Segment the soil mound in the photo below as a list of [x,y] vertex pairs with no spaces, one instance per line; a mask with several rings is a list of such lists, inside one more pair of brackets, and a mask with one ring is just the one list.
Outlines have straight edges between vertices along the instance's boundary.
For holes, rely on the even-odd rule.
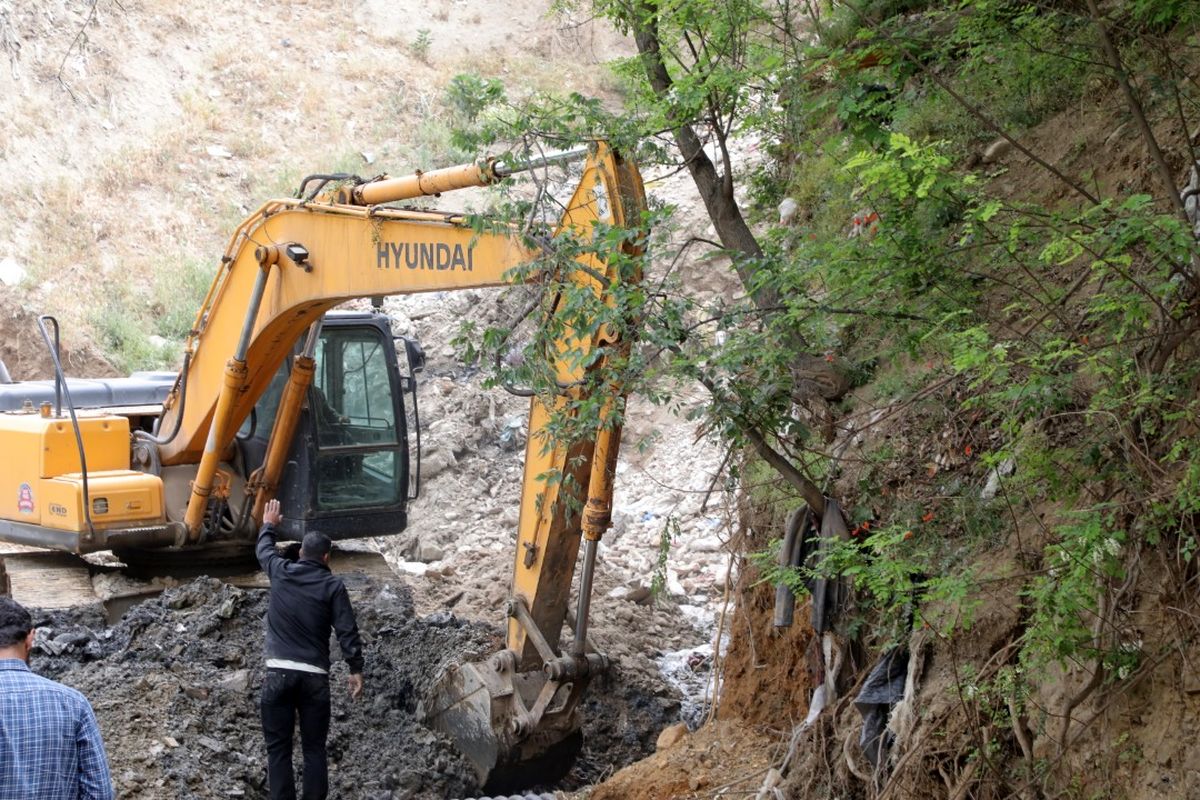
[[[267,590],[238,588],[204,576],[131,608],[117,624],[107,627],[102,605],[63,611],[34,612],[39,631],[32,662],[34,671],[82,691],[94,705],[120,797],[195,799],[266,796],[266,764],[257,704],[263,674],[262,651]],[[344,690],[346,667],[339,659],[333,663],[333,716],[329,740],[331,797],[401,800],[469,797],[480,793],[472,768],[444,736],[424,727],[416,716],[416,706],[448,663],[485,657],[503,645],[499,629],[462,619],[445,610],[418,617],[408,586],[382,582],[359,573],[342,573],[352,597],[365,650],[365,696],[352,703]],[[652,752],[656,732],[678,715],[678,693],[639,670],[622,670],[620,665],[593,685],[585,702],[584,749],[563,786],[582,786]],[[300,770],[298,741],[295,768]]]
[[[81,690],[92,702],[101,726],[120,797],[204,798],[265,797],[266,766],[256,702],[263,672],[261,653],[267,591],[241,589],[202,577],[131,609],[117,625],[106,628],[100,606],[83,611],[49,612],[36,619],[41,629],[33,661],[35,671]],[[344,690],[345,663],[334,662],[333,721],[329,737],[331,795],[367,798],[439,798],[468,796],[477,792],[473,770],[446,739],[422,726],[415,717],[416,700],[450,660],[475,658],[495,648],[498,639],[490,628],[442,613],[417,619],[408,590],[363,579],[352,590],[366,656],[364,699],[352,704]]]

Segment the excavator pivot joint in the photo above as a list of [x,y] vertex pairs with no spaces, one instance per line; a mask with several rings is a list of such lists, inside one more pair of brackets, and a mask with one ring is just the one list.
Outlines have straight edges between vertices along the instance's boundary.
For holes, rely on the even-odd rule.
[[523,545],[525,552],[523,559],[523,564],[525,568],[532,568],[535,564],[537,559],[538,547],[536,543],[532,542],[524,542]]
[[505,649],[494,654],[489,660],[494,670],[498,673],[512,672],[516,670],[518,663],[518,654],[509,649]]
[[581,656],[564,656],[545,663],[543,670],[548,680],[560,682],[566,682],[607,672],[611,667],[611,661],[606,655],[595,653],[591,653]]

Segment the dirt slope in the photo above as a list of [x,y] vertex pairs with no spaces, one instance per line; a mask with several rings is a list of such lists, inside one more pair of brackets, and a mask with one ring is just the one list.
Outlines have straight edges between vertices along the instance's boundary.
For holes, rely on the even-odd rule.
[[139,310],[162,302],[154,288],[189,261],[213,266],[236,220],[271,195],[291,191],[301,175],[321,171],[399,172],[445,165],[445,131],[437,124],[443,86],[454,73],[468,71],[512,80],[515,95],[541,81],[593,92],[603,78],[597,62],[612,55],[620,39],[587,22],[572,27],[548,18],[546,3],[526,0],[500,4],[466,4],[447,0],[415,6],[380,2],[186,3],[157,0],[80,4],[61,0],[1,1],[0,19],[0,169],[22,187],[0,201],[0,260],[12,259],[25,277],[2,289],[34,307],[67,317],[70,337],[88,337],[83,325],[109,306]]
[[[1014,696],[1013,673],[1026,668],[1015,655],[1029,613],[1021,589],[1036,569],[1057,509],[1039,508],[1016,519],[1004,513],[995,535],[964,550],[979,583],[969,596],[928,613],[973,618],[949,640],[926,628],[900,637],[911,653],[905,698],[889,718],[897,737],[888,757],[886,779],[875,773],[860,744],[864,718],[854,701],[890,636],[869,628],[870,617],[852,616],[858,645],[839,635],[846,657],[836,700],[809,729],[797,730],[821,676],[814,652],[820,643],[807,622],[808,605],[797,606],[795,626],[781,632],[772,627],[773,592],[748,564],[735,593],[737,603],[718,719],[726,726],[766,728],[766,742],[749,742],[718,758],[721,774],[733,779],[765,749],[773,753],[768,763],[781,767],[790,744],[796,744],[782,780],[758,794],[766,774],[737,787],[700,785],[695,776],[709,774],[716,742],[729,738],[710,726],[693,735],[696,747],[676,746],[618,774],[588,797],[676,798],[734,796],[765,798],[967,798],[1054,797],[1147,800],[1200,797],[1200,754],[1195,733],[1200,729],[1200,672],[1196,671],[1196,593],[1163,588],[1195,585],[1195,565],[1171,555],[1138,565],[1127,585],[1119,630],[1142,659],[1133,678],[1114,672],[1096,683],[1096,665],[1079,660],[1029,676],[1033,688]],[[882,509],[901,502],[935,509],[940,485],[968,486],[981,493],[991,476],[963,447],[974,442],[976,450],[996,432],[958,416],[970,389],[951,380],[930,403],[879,405],[870,385],[855,393],[844,416],[849,419],[888,418],[889,422],[865,431],[844,431],[832,450],[853,437],[848,462],[831,492],[849,507]],[[1023,141],[1049,160],[1117,195],[1151,191],[1157,180],[1144,143],[1110,96],[1093,95],[1021,136]],[[1015,153],[993,167],[993,189],[1006,196],[1055,204],[1068,199],[1061,183]],[[757,509],[745,518],[750,550],[761,549],[783,532],[779,509]],[[886,496],[860,497],[860,479],[873,451],[886,443],[891,454],[882,466]],[[1154,120],[1161,142],[1188,141],[1188,134],[1171,114]],[[1167,155],[1175,176],[1186,176],[1186,153]],[[934,515],[916,535],[943,536],[942,524]]]

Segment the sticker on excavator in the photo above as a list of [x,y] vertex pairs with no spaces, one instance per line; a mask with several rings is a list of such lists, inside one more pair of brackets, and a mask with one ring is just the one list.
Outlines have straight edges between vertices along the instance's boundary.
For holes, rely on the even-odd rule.
[[596,216],[599,221],[608,223],[610,215],[610,206],[606,190],[603,184],[598,182],[593,191],[593,196],[596,203]]
[[29,483],[22,483],[19,488],[18,495],[18,512],[24,514],[32,514],[35,508],[32,489]]

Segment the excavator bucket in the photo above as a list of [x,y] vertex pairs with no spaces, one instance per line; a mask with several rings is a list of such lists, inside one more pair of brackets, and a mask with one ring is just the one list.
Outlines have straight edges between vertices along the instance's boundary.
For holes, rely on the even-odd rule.
[[487,661],[454,665],[446,670],[418,712],[430,727],[446,734],[473,764],[481,787],[489,793],[517,791],[536,784],[559,781],[572,766],[582,744],[578,703],[588,676],[552,678],[546,671],[514,672],[515,654],[506,649]]
[[454,665],[444,672],[429,702],[429,710],[421,709],[430,726],[448,735],[455,743],[458,750],[467,757],[475,768],[481,786],[485,784],[500,759],[500,740],[495,731],[496,720],[493,714],[492,690],[486,682],[486,666],[482,671],[479,664]]

